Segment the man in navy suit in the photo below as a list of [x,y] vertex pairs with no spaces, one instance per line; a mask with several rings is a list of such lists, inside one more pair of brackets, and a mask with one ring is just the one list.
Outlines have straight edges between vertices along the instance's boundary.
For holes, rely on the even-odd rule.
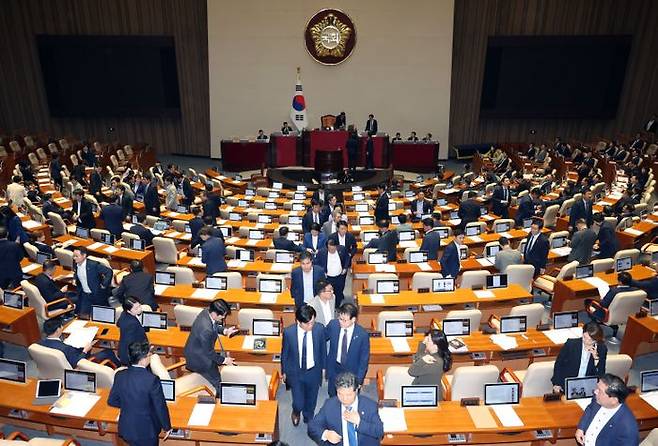
[[432,210],[432,201],[425,199],[425,195],[423,190],[419,190],[416,197],[411,203],[411,207],[412,217],[415,222],[421,219],[423,215],[427,215],[431,214]]
[[137,221],[138,223],[132,225],[129,232],[138,236],[145,241],[145,246],[152,246],[154,235],[144,224],[146,216],[142,213],[136,215]]
[[89,189],[89,193],[95,197],[99,203],[104,198],[101,192],[103,184],[103,180],[102,175],[103,166],[97,165],[92,171],[90,176]]
[[330,396],[336,396],[335,378],[341,373],[347,371],[353,373],[358,381],[358,385],[362,384],[366,374],[368,366],[370,351],[369,335],[364,328],[357,324],[358,308],[354,304],[345,302],[338,309],[338,318],[330,321],[326,328],[326,337],[329,342],[329,348],[326,365],[328,384],[328,392]]
[[140,301],[135,297],[127,297],[122,304],[123,311],[116,322],[116,324],[120,331],[118,354],[121,361],[122,365],[127,366],[131,364],[129,353],[129,346],[134,342],[144,342],[148,341],[145,330],[141,323],[139,318],[143,311]]
[[533,188],[530,193],[521,198],[519,201],[517,212],[515,218],[515,222],[516,226],[522,226],[525,219],[531,218],[535,216],[535,208],[538,202],[540,194],[539,190],[537,188]]
[[398,232],[389,230],[390,223],[389,220],[380,220],[376,223],[379,228],[380,236],[371,240],[364,248],[374,248],[379,251],[387,253],[387,261],[391,262],[396,260],[397,254],[397,246],[399,241]]
[[377,191],[379,195],[377,199],[375,204],[374,215],[376,221],[385,220],[389,220],[389,196],[386,190],[386,184],[379,184],[377,187]]
[[460,259],[460,246],[463,245],[464,237],[463,231],[456,227],[453,232],[454,240],[446,246],[440,259],[441,271],[444,277],[449,277],[456,278],[461,268]]
[[6,227],[0,225],[0,252],[2,252],[2,256],[0,259],[0,288],[5,289],[19,286],[23,275],[20,263],[25,256],[23,248],[16,242],[12,240],[7,240],[8,232]]
[[420,250],[428,252],[428,260],[437,260],[438,256],[438,251],[440,247],[440,243],[441,239],[440,234],[434,227],[433,219],[428,217],[428,218],[423,219],[422,223],[423,225],[424,235]]
[[311,207],[304,216],[302,220],[302,229],[305,234],[311,232],[311,225],[315,223],[319,225],[323,224],[320,203],[316,200],[311,199]]
[[144,185],[144,201],[145,211],[147,215],[160,216],[160,201],[158,193],[158,185],[157,181],[153,179],[150,173],[145,173],[142,178],[142,182]]
[[461,220],[460,227],[463,231],[467,223],[476,222],[479,220],[481,213],[480,208],[480,204],[475,200],[475,196],[478,194],[474,191],[469,191],[467,195],[469,197],[460,203],[458,211],[458,215]]
[[379,416],[377,404],[362,394],[358,394],[359,383],[358,379],[353,373],[343,372],[337,376],[334,383],[337,388],[337,395],[328,399],[313,420],[309,423],[308,430],[309,437],[319,444],[326,446],[340,444],[354,446],[379,446],[384,436],[383,424]]
[[217,272],[225,272],[227,269],[225,258],[225,246],[223,240],[212,236],[212,227],[208,226],[204,226],[199,232],[199,237],[203,242],[201,246],[202,250],[202,261],[206,266],[206,271],[207,275],[211,275]]
[[151,349],[148,342],[135,342],[129,345],[129,353],[131,366],[117,373],[108,398],[108,405],[121,409],[118,426],[118,434],[130,445],[140,446],[159,445],[159,433],[164,430],[165,434],[163,440],[167,439],[172,430],[169,413],[163,392],[160,379],[147,369],[150,363]]
[[72,368],[76,368],[80,360],[84,359],[95,360],[99,362],[108,360],[118,367],[121,363],[112,350],[108,349],[104,349],[92,356],[90,352],[96,342],[94,340],[83,348],[77,348],[64,343],[62,340],[63,328],[63,324],[60,318],[53,318],[44,321],[43,328],[46,338],[38,342],[43,346],[61,351],[65,356],[67,361]]
[[[43,263],[43,271],[33,279],[34,285],[38,288],[41,295],[47,303],[50,303],[67,297],[66,295],[53,279],[54,272],[56,267],[56,262],[52,260],[48,260]],[[55,310],[56,309],[64,309],[68,307],[68,302],[64,301],[50,306],[49,309]]]
[[622,379],[614,375],[607,373],[600,377],[595,390],[593,400],[585,410],[578,424],[575,436],[578,443],[586,445],[607,446],[629,445],[635,446],[639,444],[639,434],[637,422],[633,414],[624,402],[630,392]]
[[127,192],[126,188],[123,184],[119,184],[117,191],[117,204],[122,208],[123,212],[123,218],[129,215],[133,215],[134,211],[133,207],[134,201],[132,195]]
[[321,228],[319,224],[315,223],[311,223],[310,228],[310,232],[304,234],[303,247],[308,250],[314,253],[319,249],[325,247],[326,243],[326,238],[325,234],[321,232]]
[[553,391],[557,393],[566,391],[566,379],[571,378],[587,376],[600,376],[604,374],[606,369],[607,355],[607,347],[605,343],[602,330],[599,324],[592,320],[583,326],[583,334],[581,338],[574,338],[568,339],[560,351],[554,365],[553,375],[551,379],[553,386]]
[[344,291],[346,276],[348,271],[351,266],[351,260],[345,248],[339,245],[333,239],[329,239],[326,247],[321,249],[317,252],[313,263],[320,266],[326,272],[326,280],[332,285],[335,292],[336,301],[335,306],[339,307],[343,300],[344,296],[343,289]]
[[150,306],[153,311],[157,311],[158,307],[155,297],[154,286],[154,278],[153,274],[144,271],[142,261],[133,259],[130,263],[130,273],[122,277],[121,284],[112,292],[119,302],[123,302],[126,297],[138,297],[141,303]]
[[534,265],[535,271],[534,275],[544,274],[550,248],[550,244],[546,236],[541,233],[543,226],[543,221],[535,218],[531,226],[531,232],[527,238],[523,253],[524,257],[524,264]]
[[326,345],[323,325],[315,322],[316,312],[314,308],[306,304],[296,309],[296,323],[286,328],[283,332],[281,358],[282,380],[291,387],[292,397],[292,411],[291,418],[294,426],[298,426],[301,413],[306,424],[314,417],[318,392],[322,382],[322,373],[325,367],[326,355]]
[[329,194],[324,206],[321,210],[321,224],[323,224],[331,218],[337,204],[337,197],[333,194]]
[[95,228],[95,218],[93,212],[92,203],[84,198],[84,191],[81,189],[76,189],[73,193],[74,201],[73,199],[72,210],[73,213],[72,218],[76,224],[88,229]]
[[301,307],[305,303],[310,302],[316,294],[316,285],[319,280],[325,278],[325,271],[318,265],[313,265],[311,253],[306,252],[302,252],[300,256],[300,266],[292,270],[291,275],[291,294],[297,308]]
[[113,276],[113,271],[102,263],[87,258],[87,251],[85,247],[80,246],[74,248],[73,254],[74,266],[74,274],[78,293],[76,313],[82,317],[90,315],[91,305],[96,305],[107,306],[110,292],[110,287]]
[[569,227],[570,232],[574,231],[576,227],[576,223],[580,218],[585,219],[588,227],[592,225],[593,221],[592,204],[593,206],[592,197],[592,193],[589,189],[582,192],[582,199],[574,203],[570,210]]
[[617,274],[618,285],[610,288],[597,305],[591,305],[594,300],[590,299],[585,299],[585,308],[589,315],[595,320],[601,322],[605,320],[605,309],[609,308],[615,298],[619,293],[632,291],[636,289],[632,287],[633,280],[631,275],[628,271],[624,271]]
[[287,238],[289,233],[289,228],[285,226],[279,227],[279,237],[273,240],[275,250],[276,249],[302,253],[304,251],[304,247],[295,243]]
[[117,198],[112,196],[110,204],[102,208],[100,215],[101,218],[104,222],[106,229],[116,238],[120,238],[123,231],[124,210],[117,203]]
[[616,234],[616,228],[610,223],[605,221],[604,216],[600,213],[598,213],[593,216],[594,225],[598,228],[598,239],[599,253],[598,258],[602,259],[607,258],[613,258],[615,254],[620,248],[620,243]]
[[195,198],[195,193],[194,189],[191,184],[190,180],[188,176],[183,176],[182,185],[183,197],[184,195],[183,204],[189,208],[194,202]]
[[202,196],[203,200],[203,212],[205,216],[211,216],[214,225],[216,221],[220,216],[221,197],[213,192],[213,188],[212,184],[208,183],[204,192]]
[[506,177],[503,181],[502,185],[495,188],[492,195],[492,212],[497,215],[503,218],[509,218],[509,207],[511,199],[510,179]]
[[357,249],[357,243],[355,238],[352,234],[348,232],[348,223],[342,220],[337,223],[337,231],[328,238],[335,240],[336,244],[345,247],[347,252],[350,257],[350,264],[352,259],[356,253]]

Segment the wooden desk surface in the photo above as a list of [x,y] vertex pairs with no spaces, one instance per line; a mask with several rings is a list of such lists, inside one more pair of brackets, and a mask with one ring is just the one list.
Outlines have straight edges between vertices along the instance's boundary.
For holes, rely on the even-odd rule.
[[204,288],[195,288],[191,285],[183,285],[167,286],[160,288],[156,288],[156,296],[161,297],[176,299],[194,300],[206,304],[211,301],[218,298],[225,298],[229,303],[246,304],[255,304],[266,307],[272,305],[283,306],[295,305],[289,290],[283,292],[278,294],[274,303],[265,303],[261,302],[261,293],[253,291],[247,291],[243,289],[231,289],[224,291],[217,290],[213,297],[200,297],[194,295],[197,290],[201,290],[205,295],[206,291]]
[[[262,260],[256,260],[252,262],[244,262],[244,266],[233,266],[230,259],[227,262],[228,271],[235,271],[243,273],[247,273],[251,272],[255,273],[290,274],[291,270],[299,266],[299,262],[292,264],[279,264],[266,262]],[[199,270],[205,271],[206,265],[202,263],[200,258],[186,255],[177,260],[177,266],[184,266]]]
[[628,319],[625,332],[620,348],[620,353],[624,353],[634,357],[638,355],[658,350],[658,318],[649,316],[638,318],[632,314]]
[[95,254],[123,260],[128,262],[132,260],[138,260],[145,261],[146,257],[154,255],[151,251],[141,251],[128,249],[105,244],[89,239],[84,239],[69,235],[64,235],[56,238],[56,241],[60,243],[64,243],[70,240],[75,241],[69,246],[85,246],[91,253]]

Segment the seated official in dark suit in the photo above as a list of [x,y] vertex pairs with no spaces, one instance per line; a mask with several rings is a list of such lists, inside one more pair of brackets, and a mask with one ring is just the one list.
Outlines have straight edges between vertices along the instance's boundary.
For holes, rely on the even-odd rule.
[[[58,300],[67,298],[67,296],[63,290],[58,287],[57,283],[52,279],[56,268],[56,262],[52,260],[48,260],[44,262],[42,272],[33,279],[33,283],[38,289],[41,295],[47,303],[54,302]],[[64,309],[68,307],[68,301],[62,301],[48,307],[51,310]]]
[[215,346],[218,336],[230,336],[239,330],[235,327],[224,327],[223,322],[225,317],[231,313],[230,305],[224,299],[218,299],[210,303],[208,308],[201,311],[196,318],[193,324],[184,348],[184,353],[186,361],[186,365],[189,370],[200,374],[214,386],[217,396],[220,391],[221,377],[218,366],[234,365],[234,359],[224,353],[223,348],[221,353],[215,352]]
[[369,334],[357,323],[358,309],[354,304],[345,302],[337,309],[338,318],[330,321],[326,328],[326,337],[329,342],[329,349],[326,363],[328,384],[328,392],[330,396],[336,396],[336,389],[333,383],[336,376],[343,372],[348,371],[355,374],[359,383],[363,383],[367,371],[370,352]]
[[424,235],[420,250],[428,252],[428,260],[437,260],[438,256],[438,251],[440,247],[441,238],[437,228],[434,228],[433,218],[426,218],[422,220]]
[[585,308],[591,318],[599,322],[603,322],[605,318],[605,309],[609,308],[615,298],[619,293],[632,291],[636,289],[632,287],[633,280],[631,274],[626,271],[624,271],[617,274],[618,285],[611,287],[604,297],[599,301],[592,299],[585,299]]
[[415,377],[411,385],[437,385],[441,390],[441,383],[442,375],[450,370],[452,363],[452,358],[447,339],[443,331],[436,329],[431,329],[427,333],[423,341],[419,343],[417,351],[413,357],[413,362],[408,371],[409,375]]
[[120,335],[118,351],[120,362],[125,366],[130,365],[129,346],[135,342],[148,342],[144,328],[140,322],[139,317],[142,313],[142,306],[138,299],[134,297],[127,297],[122,304],[123,311],[116,323],[120,331]]
[[129,232],[138,236],[145,241],[146,246],[152,246],[153,242],[154,235],[144,224],[146,217],[146,215],[142,213],[136,214],[138,223],[132,225]]
[[279,238],[274,239],[273,243],[275,249],[284,250],[294,252],[300,252],[300,253],[304,251],[304,247],[297,244],[287,238],[289,233],[289,228],[285,226],[279,227]]
[[3,254],[0,260],[0,288],[5,289],[18,287],[22,279],[23,275],[21,267],[21,262],[24,257],[24,250],[17,242],[7,239],[8,233],[6,227],[0,226],[0,250]]
[[541,233],[543,226],[543,221],[541,220],[535,219],[531,226],[531,232],[527,238],[523,253],[524,259],[524,264],[534,265],[535,271],[534,275],[537,276],[544,273],[550,249],[550,244],[546,236]]
[[61,318],[55,318],[44,321],[43,328],[46,338],[38,342],[43,346],[61,351],[65,355],[66,359],[72,368],[76,368],[79,361],[83,359],[94,360],[101,362],[108,359],[114,366],[119,366],[120,362],[112,350],[105,349],[93,355],[89,354],[95,343],[94,341],[82,348],[76,348],[66,344],[62,341],[63,325]]
[[389,228],[390,224],[389,220],[380,220],[376,223],[379,229],[380,236],[371,240],[364,248],[374,248],[379,251],[387,253],[387,261],[391,262],[396,260],[397,256],[397,245],[399,241],[397,231],[391,231]]
[[639,432],[637,422],[632,412],[624,402],[630,392],[621,378],[611,374],[607,373],[600,377],[594,392],[594,398],[585,410],[578,424],[575,437],[579,444],[602,446],[639,445]]
[[602,259],[607,258],[613,258],[616,253],[620,248],[620,243],[616,233],[616,228],[610,223],[605,221],[604,216],[600,213],[598,213],[593,216],[594,225],[598,230],[598,243],[599,253],[598,258]]
[[100,218],[104,221],[105,227],[109,232],[117,238],[120,238],[123,231],[123,227],[124,211],[122,207],[118,205],[116,197],[112,197],[110,204],[102,208],[100,214]]
[[124,276],[119,285],[114,292],[115,297],[122,303],[126,297],[136,297],[140,303],[150,306],[154,312],[159,308],[155,298],[154,283],[154,278],[152,274],[144,271],[142,262],[138,260],[132,260],[130,263],[130,273]]
[[345,247],[350,257],[353,258],[356,253],[357,249],[357,244],[356,239],[348,230],[348,223],[342,220],[337,223],[337,231],[329,237],[335,240],[338,245]]
[[337,394],[325,401],[324,405],[309,424],[308,433],[309,437],[319,444],[325,445],[336,444],[366,446],[376,446],[380,445],[384,435],[383,424],[379,416],[377,404],[364,395],[358,393],[360,384],[358,379],[352,372],[343,372],[335,377],[332,387],[338,388]]
[[600,376],[605,373],[607,350],[603,337],[603,332],[600,326],[595,322],[588,322],[583,328],[583,334],[582,338],[576,339],[568,339],[560,351],[554,365],[554,369],[553,376],[551,380],[553,384],[553,391],[557,393],[566,391],[565,382],[566,378],[590,376]]
[[522,226],[524,220],[534,217],[536,212],[536,206],[538,205],[539,201],[540,192],[537,188],[533,188],[530,193],[521,198],[518,203],[518,207],[517,212],[515,218],[515,222],[516,226]]
[[[40,252],[46,253],[51,255],[51,259],[55,257],[54,249],[50,245],[46,244],[46,240],[45,235],[42,231],[37,231],[30,234],[30,243]],[[60,247],[56,243],[55,247]]]
[[301,307],[304,303],[308,303],[312,300],[316,293],[316,285],[320,279],[325,279],[325,271],[318,265],[313,265],[313,258],[311,254],[303,251],[300,255],[300,266],[292,270],[291,275],[291,279],[290,292],[297,308]]
[[441,271],[444,277],[449,277],[456,278],[461,268],[460,259],[460,247],[463,243],[465,237],[461,229],[455,228],[453,232],[454,237],[452,242],[446,246],[440,259]]
[[163,392],[160,379],[147,368],[150,364],[151,348],[147,341],[130,343],[129,348],[130,365],[127,369],[117,372],[108,399],[108,405],[119,408],[120,412],[118,427],[118,434],[131,446],[154,446],[159,444],[159,435],[162,430],[166,431],[163,440],[167,439],[172,429],[168,409]]
[[322,382],[322,375],[326,358],[326,344],[323,324],[316,322],[316,313],[313,307],[306,304],[296,309],[296,323],[284,329],[283,334],[281,357],[282,380],[292,389],[292,409],[291,418],[294,426],[298,426],[301,414],[305,423],[309,422],[314,416],[318,392]]
[[212,227],[208,226],[204,226],[199,232],[199,236],[203,242],[201,246],[202,248],[202,261],[206,266],[206,271],[207,275],[211,275],[217,272],[225,272],[227,269],[225,258],[226,253],[223,239],[212,236]]

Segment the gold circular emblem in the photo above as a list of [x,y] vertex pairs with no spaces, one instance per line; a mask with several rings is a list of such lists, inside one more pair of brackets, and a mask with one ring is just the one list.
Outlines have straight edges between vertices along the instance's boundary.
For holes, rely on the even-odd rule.
[[356,32],[353,22],[344,12],[334,9],[326,9],[318,12],[310,19],[306,27],[305,34],[305,40],[307,51],[317,62],[328,65],[336,65],[342,62],[350,56],[354,48],[356,41]]

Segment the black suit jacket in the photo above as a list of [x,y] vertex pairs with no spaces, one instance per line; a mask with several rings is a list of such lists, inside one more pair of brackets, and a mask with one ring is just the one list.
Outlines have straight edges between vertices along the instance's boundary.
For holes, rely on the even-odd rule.
[[0,257],[0,288],[7,288],[10,286],[18,286],[22,278],[22,271],[20,263],[24,256],[23,248],[17,243],[3,238],[0,242],[0,253],[3,253]]
[[78,221],[77,223],[81,226],[88,229],[95,228],[95,221],[92,204],[91,202],[83,198],[80,204],[80,209],[79,214],[78,211],[78,204],[75,200],[73,203],[73,212],[78,214]]
[[218,333],[223,333],[223,326],[215,324],[211,321],[208,309],[204,309],[199,313],[194,322],[184,348],[184,353],[186,360],[188,369],[195,372],[203,373],[215,368],[219,365],[224,364],[225,356],[215,351],[215,342],[217,341]]
[[598,235],[600,253],[599,254],[599,258],[613,258],[615,254],[620,248],[620,243],[617,237],[615,227],[613,227],[611,223],[605,222],[601,225]]
[[144,200],[145,212],[149,215],[160,215],[160,200],[158,195],[157,186],[157,182],[153,180],[147,187],[144,196]]
[[47,201],[43,204],[42,208],[42,212],[45,217],[48,218],[48,213],[52,212],[62,216],[63,212],[63,210],[58,206],[52,202],[48,201]]
[[124,193],[120,198],[120,202],[118,203],[122,208],[123,212],[123,216],[124,218],[129,215],[133,215],[133,205],[134,201],[132,197],[127,193]]
[[123,232],[123,227],[124,209],[117,204],[111,204],[102,208],[100,216],[104,223],[107,230],[116,237],[121,237],[121,233]]
[[195,197],[195,193],[190,181],[186,176],[183,180],[182,184],[183,194],[185,198],[185,204],[189,205],[193,204]]
[[45,273],[41,273],[35,277],[33,281],[34,285],[38,288],[40,293],[46,302],[51,302],[66,296],[64,294],[57,285],[56,282],[49,277]]
[[[506,192],[502,186],[499,186],[494,189],[492,196],[492,212],[496,215],[500,216],[507,219],[509,214],[508,209],[510,204],[511,198],[511,191],[508,187]],[[507,195],[505,197],[505,192]]]
[[[426,215],[431,213],[432,211],[432,203],[430,200],[424,199],[422,202],[422,214],[420,215]],[[414,199],[411,203],[411,211],[414,217],[414,218],[418,218],[417,212],[418,200],[419,199]]]
[[280,237],[274,240],[274,248],[277,249],[290,251],[295,252],[303,252],[304,248],[300,245],[298,245],[290,240],[284,237]]
[[154,239],[154,234],[146,227],[140,224],[133,224],[131,227],[129,232],[136,235],[145,240],[146,245],[152,245],[153,237]]
[[124,276],[119,286],[115,292],[115,296],[119,301],[123,302],[126,297],[135,297],[143,304],[148,305],[155,311],[158,307],[154,293],[154,278],[152,274],[142,271],[132,272]]
[[550,244],[547,238],[544,234],[540,234],[530,250],[530,242],[532,235],[530,234],[526,240],[527,240],[524,250],[524,263],[533,265],[535,269],[535,275],[539,274],[540,269],[545,268],[547,262],[548,254],[550,250]]
[[375,135],[378,131],[378,124],[377,120],[373,118],[372,120],[369,119],[366,124],[365,128],[365,132],[372,136]]
[[585,209],[584,200],[581,199],[574,203],[570,209],[570,213],[569,226],[575,228],[577,220],[581,218],[585,219],[588,227],[592,225],[593,219],[592,207],[593,203],[591,201],[587,203],[587,210]]
[[376,223],[382,220],[389,220],[389,196],[387,192],[383,192],[377,199],[374,214]]
[[137,318],[124,310],[115,324],[120,328],[120,337],[118,351],[119,358],[123,366],[124,365],[129,365],[130,361],[128,348],[131,343],[147,341],[147,338],[143,327]]
[[95,172],[92,172],[90,176],[89,191],[92,195],[96,195],[100,194],[102,187],[102,178],[100,174],[98,172],[94,171]]
[[365,248],[375,248],[379,251],[386,252],[387,254],[387,260],[391,262],[396,260],[397,248],[398,240],[399,242],[397,231],[389,230],[384,234],[377,238],[372,239]]
[[72,368],[75,368],[80,360],[86,358],[86,355],[81,348],[76,348],[66,344],[62,341],[58,339],[49,339],[47,338],[40,341],[39,344],[43,346],[61,351],[65,356],[68,362]]
[[[345,247],[348,253],[351,258],[356,254],[357,249],[357,245],[356,238],[348,231],[345,236]],[[328,239],[333,239],[337,245],[340,245],[339,237],[337,232],[335,232],[329,236]]]
[[473,199],[467,199],[460,204],[458,211],[459,218],[461,219],[461,228],[465,227],[467,223],[475,222],[479,220],[480,215],[480,205]]
[[[580,362],[582,349],[582,338],[576,339],[568,339],[560,351],[555,362],[553,376],[551,380],[553,384],[562,387],[565,391],[565,378],[577,377],[580,366]],[[597,366],[594,365],[594,360],[591,354],[588,365],[586,375],[591,376],[602,376],[605,372],[607,349],[605,343],[597,343],[597,351],[599,358],[599,362]]]

